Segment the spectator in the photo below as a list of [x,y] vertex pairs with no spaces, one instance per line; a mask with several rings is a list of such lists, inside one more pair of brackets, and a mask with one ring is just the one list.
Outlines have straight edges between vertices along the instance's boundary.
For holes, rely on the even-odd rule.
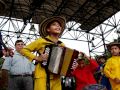
[[96,74],[98,77],[97,79],[99,84],[100,84],[106,87],[108,89],[106,90],[111,90],[111,86],[109,80],[105,75],[103,71],[106,61],[106,56],[99,56],[97,60],[97,61],[99,65],[99,66],[98,70]]
[[93,59],[89,58],[84,54],[82,52],[82,58],[81,56],[79,57],[78,58],[77,63],[79,63],[75,65],[77,65],[76,69],[74,69],[74,72],[73,70],[72,74],[75,78],[76,80],[76,90],[83,90],[84,87],[92,84],[97,84],[97,83],[94,77],[94,74],[98,67],[98,66],[97,62]]
[[2,39],[1,30],[0,32],[0,59],[3,55],[2,48]]
[[109,78],[112,89],[113,90],[120,90],[120,72],[119,74],[120,70],[120,44],[117,42],[113,42],[109,44],[108,43],[107,47],[110,52],[111,52],[112,56],[112,57],[108,59],[104,68],[104,72],[107,77]]
[[4,70],[2,70],[2,66],[5,59],[5,56],[10,56],[8,55],[13,56],[13,49],[12,48],[8,48],[5,50],[6,49],[1,49],[0,58],[0,90],[6,90],[7,86],[8,76],[7,72]]
[[8,90],[33,90],[33,81],[32,74],[34,70],[35,67],[34,66],[28,59],[19,53],[19,52],[24,46],[24,42],[21,40],[17,40],[15,43],[15,49],[16,49],[14,53],[13,57],[9,56],[5,57],[5,60],[2,67],[3,72],[5,72],[9,75],[8,82]]

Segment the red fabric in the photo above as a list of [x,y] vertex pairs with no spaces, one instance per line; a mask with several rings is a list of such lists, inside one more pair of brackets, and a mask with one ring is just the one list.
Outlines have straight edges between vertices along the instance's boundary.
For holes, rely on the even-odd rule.
[[76,80],[76,90],[82,90],[83,88],[84,87],[91,84],[96,84],[96,81],[93,75],[96,70],[98,67],[98,65],[96,61],[94,60],[90,60],[90,64],[86,66],[83,68],[79,68],[79,67],[74,70],[73,73],[72,73]]

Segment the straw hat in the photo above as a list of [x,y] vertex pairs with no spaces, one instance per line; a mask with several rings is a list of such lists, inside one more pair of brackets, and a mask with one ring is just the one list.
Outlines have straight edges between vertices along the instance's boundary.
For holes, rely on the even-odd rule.
[[108,50],[110,50],[112,46],[118,46],[120,49],[120,43],[116,42],[112,42],[106,45]]
[[44,20],[43,21],[40,25],[39,28],[39,30],[40,28],[39,33],[41,37],[46,37],[48,34],[47,29],[46,29],[48,24],[49,24],[54,21],[58,21],[60,24],[62,28],[62,31],[60,35],[60,37],[63,32],[65,28],[65,25],[66,21],[64,17],[58,16],[53,16],[55,17],[48,18]]

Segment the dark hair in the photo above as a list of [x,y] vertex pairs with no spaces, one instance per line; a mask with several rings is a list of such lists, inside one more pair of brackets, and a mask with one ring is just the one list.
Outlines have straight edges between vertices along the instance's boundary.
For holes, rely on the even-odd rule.
[[99,56],[98,55],[97,60],[104,59],[106,60],[107,58],[107,56]]
[[17,43],[21,42],[25,43],[21,40],[17,40],[15,43],[15,47]]
[[60,26],[62,26],[60,22],[58,20],[54,20],[50,22],[49,22],[46,27],[46,29],[50,27],[53,22],[58,22]]
[[110,46],[110,51],[112,47],[115,46],[119,48],[120,50],[120,45],[114,44]]

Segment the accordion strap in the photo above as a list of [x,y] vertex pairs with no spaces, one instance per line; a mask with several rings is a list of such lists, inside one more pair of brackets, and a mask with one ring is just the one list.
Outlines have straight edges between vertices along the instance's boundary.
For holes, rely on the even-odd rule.
[[58,45],[62,43],[62,42],[58,40],[58,42],[56,43],[51,40],[47,38],[43,38],[46,40],[55,44],[56,45]]
[[45,66],[46,78],[46,86],[47,90],[50,90],[50,74],[48,69],[48,65],[46,66]]
[[[45,67],[46,77],[47,75],[46,80],[46,84],[47,90],[50,90],[50,73],[48,69],[48,65],[50,58],[49,56],[48,61],[48,62],[46,66]],[[47,38],[44,38],[45,40],[51,42],[55,44],[52,44],[57,46],[63,42],[59,41],[56,43],[55,43],[51,40]],[[45,48],[48,47],[47,45]]]

